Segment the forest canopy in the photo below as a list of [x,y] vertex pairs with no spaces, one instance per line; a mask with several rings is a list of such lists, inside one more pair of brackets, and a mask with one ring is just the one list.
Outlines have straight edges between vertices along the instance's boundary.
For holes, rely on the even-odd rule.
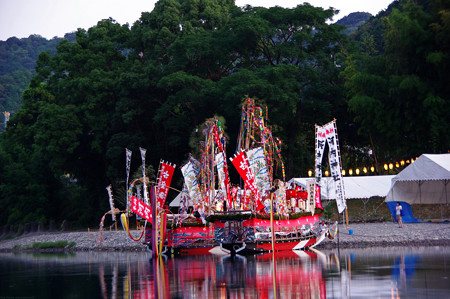
[[[343,33],[344,27],[329,22],[336,12],[332,9],[325,10],[305,4],[289,9],[283,8],[237,7],[232,0],[206,0],[202,1],[160,0],[152,12],[144,12],[132,26],[121,25],[111,19],[102,20],[89,30],[77,30],[75,42],[64,39],[57,45],[55,53],[41,52],[36,62],[36,68],[22,97],[23,103],[0,138],[0,199],[4,207],[0,213],[1,223],[9,224],[66,219],[79,226],[95,223],[109,207],[105,187],[111,184],[118,194],[125,193],[125,147],[135,152],[132,163],[135,173],[139,164],[138,147],[147,148],[147,164],[156,166],[161,158],[181,166],[195,149],[189,146],[201,133],[195,131],[206,119],[216,116],[226,122],[228,141],[228,156],[234,154],[240,119],[240,104],[247,95],[267,106],[274,133],[283,141],[282,152],[285,161],[287,177],[304,176],[314,163],[314,125],[327,123],[336,117],[345,167],[353,167],[363,163],[375,163],[374,154],[382,161],[420,155],[425,152],[447,152],[449,148],[449,88],[446,78],[449,72],[449,1],[403,1],[387,15],[375,20],[381,29],[378,37],[362,26],[350,39]],[[181,174],[178,170],[172,184],[181,187]]]

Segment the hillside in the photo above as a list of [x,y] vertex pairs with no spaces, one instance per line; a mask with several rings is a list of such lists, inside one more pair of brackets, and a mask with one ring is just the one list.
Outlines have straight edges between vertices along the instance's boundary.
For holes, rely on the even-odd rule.
[[[35,71],[36,62],[40,53],[44,51],[50,51],[52,56],[56,51],[56,47],[63,38],[56,38],[49,40],[38,35],[31,35],[27,38],[23,38],[19,39],[15,37],[11,37],[5,41],[0,41],[0,111],[16,112],[22,104],[22,93],[28,85]],[[64,38],[70,41],[75,41],[75,33],[67,33]],[[0,126],[0,132],[4,130],[3,126]],[[1,119],[3,123],[3,113]]]
[[356,31],[361,26],[367,22],[372,16],[370,13],[362,12],[354,12],[344,17],[336,22],[337,24],[341,25],[346,26],[346,29],[341,32],[348,35]]

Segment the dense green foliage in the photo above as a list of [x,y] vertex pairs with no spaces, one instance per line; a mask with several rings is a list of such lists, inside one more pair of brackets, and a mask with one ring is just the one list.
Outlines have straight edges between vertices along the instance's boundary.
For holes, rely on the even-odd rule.
[[[145,12],[130,28],[111,19],[103,20],[88,30],[77,30],[75,42],[64,39],[59,43],[54,54],[47,51],[40,53],[36,63],[36,71],[22,97],[23,104],[8,124],[8,128],[0,137],[0,199],[4,208],[0,211],[0,223],[18,223],[67,219],[76,225],[96,224],[109,206],[105,187],[112,183],[115,194],[124,194],[125,162],[125,148],[133,150],[132,173],[140,166],[139,147],[147,148],[147,164],[156,166],[161,158],[181,166],[193,150],[189,145],[200,138],[201,130],[195,130],[207,119],[217,115],[226,124],[229,156],[234,153],[240,121],[240,105],[244,96],[251,96],[267,106],[273,133],[283,141],[282,152],[286,162],[287,178],[305,174],[314,164],[314,124],[323,124],[337,118],[344,167],[351,167],[364,160],[374,161],[365,149],[372,148],[380,159],[410,157],[425,152],[445,152],[449,149],[448,124],[448,46],[448,1],[431,1],[430,11],[409,3],[380,18],[382,43],[362,25],[363,34],[356,34],[352,45],[342,33],[343,26],[329,23],[335,12],[304,4],[292,9],[248,7],[241,9],[235,6],[233,0],[160,0],[152,12]],[[181,188],[181,173],[177,170],[172,185]]]
[[[31,35],[27,38],[19,39],[15,37],[11,37],[5,41],[0,41],[0,112],[8,111],[13,114],[22,106],[22,93],[27,87],[34,73],[38,56],[42,51],[49,51],[52,56],[56,51],[56,47],[62,39],[56,37],[50,40],[48,40],[38,35]],[[74,34],[66,34],[64,38],[74,42]],[[4,125],[0,126],[0,132],[4,132]],[[3,114],[0,118],[3,121]]]
[[[401,5],[397,3],[388,16],[381,18],[383,43],[378,45],[375,37],[367,32],[361,35],[361,50],[358,55],[348,55],[344,73],[349,100],[349,111],[355,114],[355,120],[359,125],[359,133],[372,141],[375,152],[380,160],[397,159],[410,155],[417,156],[423,153],[440,153],[449,151],[450,136],[444,132],[449,132],[450,116],[449,102],[450,88],[447,77],[449,73],[450,62],[448,36],[450,36],[450,1],[419,1],[415,3],[407,1]],[[377,50],[382,44],[382,51]]]

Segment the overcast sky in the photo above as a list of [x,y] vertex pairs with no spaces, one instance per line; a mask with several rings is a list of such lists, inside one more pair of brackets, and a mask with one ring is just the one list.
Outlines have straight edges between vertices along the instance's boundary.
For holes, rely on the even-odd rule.
[[[15,36],[19,38],[27,37],[32,34],[38,34],[48,39],[55,37],[61,37],[66,33],[75,31],[79,28],[87,29],[97,24],[98,20],[112,18],[121,24],[127,23],[131,26],[135,21],[139,19],[142,11],[150,11],[154,8],[155,0],[33,0],[0,0],[0,40],[4,41],[10,37]],[[393,0],[315,0],[305,1],[285,0],[281,1],[267,0],[236,0],[236,5],[241,6],[247,5],[270,7],[277,5],[289,8],[294,7],[304,2],[308,2],[312,5],[327,8],[332,7],[341,11],[334,19],[336,21],[352,12],[368,12],[375,16],[379,11],[386,9]]]

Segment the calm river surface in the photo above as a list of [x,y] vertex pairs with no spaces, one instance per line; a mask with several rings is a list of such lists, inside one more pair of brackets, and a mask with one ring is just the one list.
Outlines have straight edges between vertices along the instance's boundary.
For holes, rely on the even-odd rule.
[[109,253],[83,252],[67,254],[20,254],[8,253],[0,254],[0,298],[276,298],[450,298],[450,251],[448,247],[409,248],[348,249],[338,251],[286,252],[278,253],[275,258],[270,254],[247,257],[213,256],[193,256],[164,259],[151,261],[149,253]]

